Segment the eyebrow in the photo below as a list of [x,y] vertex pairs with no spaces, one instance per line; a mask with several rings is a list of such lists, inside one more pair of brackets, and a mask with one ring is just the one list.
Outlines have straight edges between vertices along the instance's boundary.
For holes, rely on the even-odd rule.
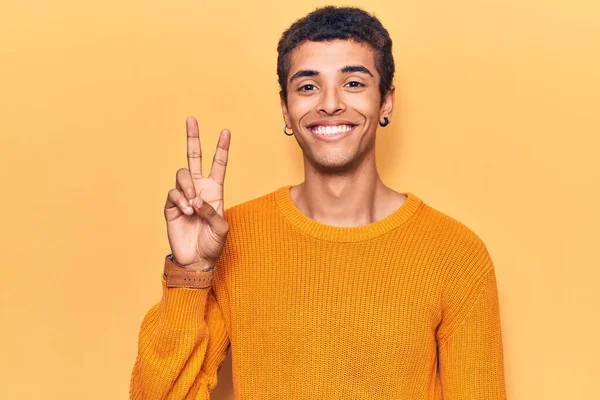
[[290,78],[289,83],[290,83],[294,80],[303,77],[307,77],[318,76],[320,72],[313,70],[299,70]]
[[352,65],[350,66],[346,66],[341,69],[340,72],[345,73],[355,72],[359,72],[367,74],[372,77],[373,77],[373,75],[369,69],[361,65]]
[[[374,78],[374,76],[369,69],[361,65],[349,65],[344,67],[339,70],[342,73],[346,73],[357,72],[364,73]],[[319,72],[315,70],[299,70],[290,78],[289,83],[290,83],[296,79],[303,77],[309,77],[318,76]]]

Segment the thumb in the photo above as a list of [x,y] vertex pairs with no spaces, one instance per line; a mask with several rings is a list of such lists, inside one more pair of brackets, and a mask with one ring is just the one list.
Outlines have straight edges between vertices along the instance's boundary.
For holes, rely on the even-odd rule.
[[193,209],[199,216],[202,219],[206,221],[209,225],[216,233],[223,234],[227,233],[229,226],[223,217],[220,216],[214,208],[200,197],[199,197],[192,202]]

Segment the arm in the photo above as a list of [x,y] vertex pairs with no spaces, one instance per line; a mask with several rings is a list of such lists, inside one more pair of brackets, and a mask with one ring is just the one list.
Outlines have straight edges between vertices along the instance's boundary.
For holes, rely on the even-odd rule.
[[497,286],[495,272],[491,260],[487,257],[488,266],[470,290],[459,310],[452,324],[440,330],[441,336],[438,341],[439,364],[443,395],[445,400],[502,400],[506,399],[501,330]]
[[195,118],[191,117],[186,120],[186,130],[188,169],[182,168],[177,171],[176,186],[168,192],[164,213],[167,224],[167,235],[174,260],[165,257],[165,272],[168,278],[162,278],[162,297],[160,302],[150,309],[143,320],[139,336],[138,353],[133,369],[130,382],[130,399],[208,399],[210,390],[216,385],[218,369],[224,359],[229,342],[224,320],[212,286],[212,278],[203,267],[194,272],[195,267],[219,266],[229,227],[224,210],[223,189],[231,133],[226,129],[222,130],[213,159],[213,165],[207,178],[202,173],[202,153],[197,122]]
[[163,275],[162,282],[163,294],[160,302],[150,309],[143,320],[139,336],[138,353],[130,380],[130,399],[209,399],[209,392],[217,385],[217,372],[226,355],[229,339],[222,314],[214,294],[212,287],[196,289],[188,288],[168,288]]

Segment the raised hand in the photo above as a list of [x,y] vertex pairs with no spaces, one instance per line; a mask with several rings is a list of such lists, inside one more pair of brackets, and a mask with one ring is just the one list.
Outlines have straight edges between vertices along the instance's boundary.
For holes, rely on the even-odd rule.
[[204,177],[202,173],[202,153],[197,122],[195,118],[189,117],[186,121],[188,168],[180,168],[176,174],[176,187],[168,192],[164,213],[166,219],[168,240],[176,263],[185,267],[189,265],[199,263],[193,268],[207,269],[214,266],[222,251],[229,228],[229,224],[224,219],[223,187],[227,163],[230,140],[230,131],[224,128],[220,134],[209,177]]

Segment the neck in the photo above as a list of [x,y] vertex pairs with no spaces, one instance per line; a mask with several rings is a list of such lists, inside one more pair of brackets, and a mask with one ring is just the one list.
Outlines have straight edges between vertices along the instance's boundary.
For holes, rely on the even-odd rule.
[[308,217],[321,223],[338,227],[350,227],[370,224],[386,217],[394,212],[404,203],[406,196],[396,192],[384,185],[377,171],[373,157],[372,161],[363,163],[358,167],[343,174],[325,174],[312,168],[305,168],[305,181],[298,185],[291,188],[290,193],[293,201],[299,210]]

